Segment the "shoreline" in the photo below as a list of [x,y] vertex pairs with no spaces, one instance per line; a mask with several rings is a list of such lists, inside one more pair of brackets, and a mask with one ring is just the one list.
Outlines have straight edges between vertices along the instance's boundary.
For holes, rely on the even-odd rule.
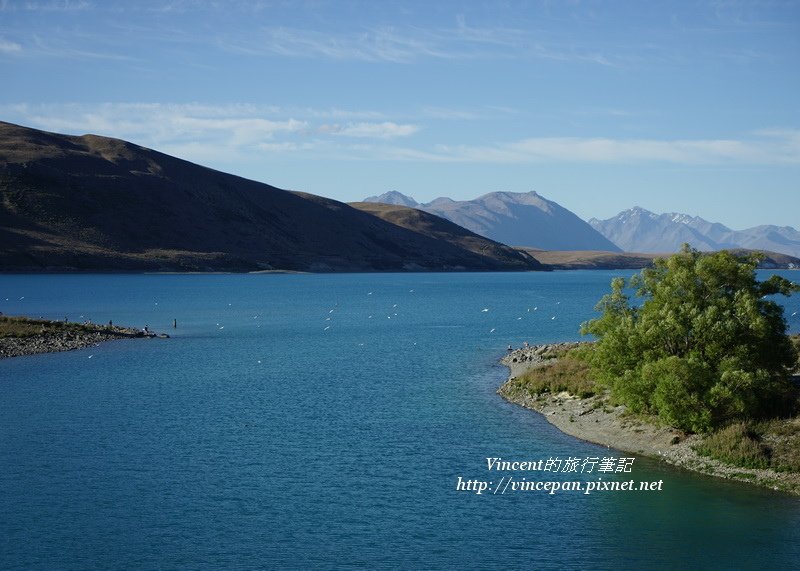
[[703,438],[695,434],[688,435],[674,428],[654,425],[638,417],[625,415],[626,408],[622,405],[616,406],[608,405],[608,395],[596,395],[585,399],[565,393],[531,395],[515,386],[513,381],[526,370],[544,365],[547,361],[542,355],[553,349],[573,347],[578,343],[554,343],[515,350],[500,358],[500,363],[508,367],[510,371],[508,378],[496,392],[507,401],[542,414],[547,421],[564,433],[584,441],[612,448],[627,453],[637,454],[660,460],[675,466],[708,475],[756,485],[800,496],[800,474],[763,469],[743,468],[726,464],[696,452],[694,448]]
[[168,338],[169,335],[120,326],[110,326],[38,319],[32,319],[20,316],[3,316],[0,319],[20,320],[26,326],[40,328],[39,332],[17,336],[0,336],[0,360],[31,355],[69,351],[93,347],[105,342],[121,339],[148,338]]

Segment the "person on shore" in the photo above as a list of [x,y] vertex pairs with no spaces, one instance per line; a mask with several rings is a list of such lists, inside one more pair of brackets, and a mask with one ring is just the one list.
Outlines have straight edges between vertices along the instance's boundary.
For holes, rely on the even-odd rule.
[[113,324],[112,320],[109,320],[108,325],[109,328],[113,328]]
[[177,319],[173,319],[173,329],[176,329],[177,327]]
[[513,350],[512,346],[513,345],[509,344],[507,350],[508,352],[512,352]]
[[147,325],[145,325],[143,330],[145,334],[149,334],[149,326]]

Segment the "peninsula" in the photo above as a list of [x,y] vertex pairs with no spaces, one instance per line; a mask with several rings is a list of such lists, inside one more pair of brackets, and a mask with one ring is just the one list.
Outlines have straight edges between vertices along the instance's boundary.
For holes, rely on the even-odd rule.
[[[676,466],[709,475],[750,483],[800,496],[800,457],[800,417],[772,421],[761,425],[761,433],[758,437],[763,450],[773,455],[778,467],[756,468],[741,467],[701,454],[711,436],[686,433],[658,422],[655,418],[631,414],[624,405],[614,404],[607,391],[600,390],[586,377],[587,371],[568,356],[567,352],[583,343],[556,343],[516,349],[500,359],[510,370],[509,378],[496,392],[506,400],[542,414],[546,420],[565,433],[585,441],[610,447],[624,452],[656,458]],[[793,336],[794,343],[800,344],[800,336]]]
[[81,323],[35,319],[19,316],[0,316],[0,359],[44,353],[67,351],[95,346],[101,342],[117,339],[164,337],[169,335],[119,326],[94,324],[89,322]]

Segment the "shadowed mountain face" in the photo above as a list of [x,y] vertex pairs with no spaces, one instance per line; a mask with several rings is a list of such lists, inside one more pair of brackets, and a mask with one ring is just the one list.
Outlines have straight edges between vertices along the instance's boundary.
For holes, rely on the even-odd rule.
[[606,220],[591,219],[589,223],[597,230],[625,251],[654,252],[676,252],[684,242],[699,250],[712,251],[723,249],[737,249],[763,250],[795,256],[800,256],[800,232],[791,227],[759,226],[739,231],[733,230],[721,224],[709,222],[701,218],[678,213],[656,214],[639,207],[635,207]]
[[262,270],[333,271],[468,270],[538,270],[538,263],[525,254],[485,241],[485,248],[464,248],[459,237],[450,240],[409,226],[401,226],[345,204],[309,194],[295,193],[206,168],[120,140],[90,135],[79,137],[54,134],[0,122],[0,269],[163,270],[177,271]]
[[524,193],[498,192],[490,193],[470,201],[456,201],[443,197],[426,204],[419,204],[412,198],[393,191],[376,197],[370,197],[365,201],[412,206],[445,218],[478,234],[508,245],[532,247],[547,250],[594,250],[619,251],[618,247],[570,211],[534,192]]

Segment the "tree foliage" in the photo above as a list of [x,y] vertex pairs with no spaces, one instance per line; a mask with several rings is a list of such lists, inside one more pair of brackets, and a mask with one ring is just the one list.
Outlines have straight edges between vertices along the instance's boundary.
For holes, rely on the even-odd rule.
[[[701,253],[684,245],[682,251],[666,259],[660,259],[627,282],[622,278],[613,279],[610,293],[603,297],[596,308],[603,315],[582,325],[582,332],[598,338],[589,360],[596,380],[610,388],[613,396],[634,411],[656,414],[671,425],[685,430],[700,432],[740,419],[759,418],[780,414],[792,400],[793,391],[789,376],[798,356],[787,335],[783,307],[766,297],[777,294],[789,295],[799,287],[778,275],[758,282],[755,272],[759,259],[757,255],[737,257],[728,252]],[[625,291],[630,287],[640,303],[633,304]]]

